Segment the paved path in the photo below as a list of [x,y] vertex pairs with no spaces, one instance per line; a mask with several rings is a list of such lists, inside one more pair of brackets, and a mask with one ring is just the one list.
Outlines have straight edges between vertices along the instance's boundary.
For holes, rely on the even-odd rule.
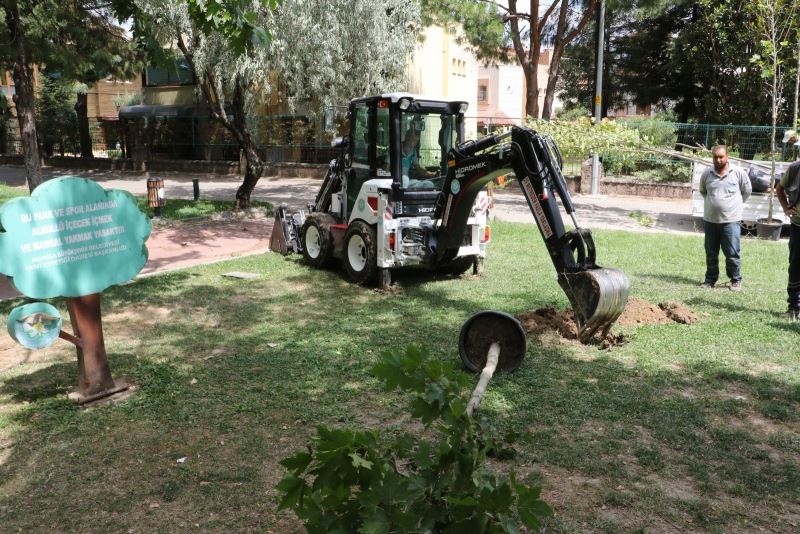
[[[233,217],[218,222],[205,220],[177,225],[155,225],[148,243],[149,259],[141,274],[147,274],[212,262],[267,251],[272,228],[272,220]],[[573,197],[578,223],[585,228],[621,229],[642,232],[698,233],[691,212],[690,199],[670,200],[623,196],[595,196],[578,194]],[[200,178],[201,198],[232,199],[240,182],[240,178],[212,174],[156,173],[152,175],[164,179],[166,198],[193,198],[192,178]],[[259,182],[251,198],[271,202],[276,205],[286,203],[293,209],[305,208],[306,203],[315,197],[320,184],[319,179],[263,177]],[[137,195],[146,195],[146,174],[122,171],[72,171],[63,169],[45,168],[45,179],[59,176],[76,175],[94,179],[106,188],[122,189]],[[495,204],[492,215],[499,220],[533,223],[532,215],[519,189],[513,185],[508,188],[495,190]],[[18,166],[0,166],[0,183],[21,187],[25,185],[24,167]],[[0,300],[18,296],[5,278],[0,275]],[[645,227],[641,221],[652,223]],[[639,213],[638,218],[630,216]]]
[[[573,199],[579,224],[588,228],[600,228],[623,229],[650,232],[696,233],[702,230],[691,217],[691,199],[667,199],[613,195],[603,195],[575,194]],[[232,199],[241,181],[239,177],[200,173],[153,173],[153,175],[164,179],[167,198],[193,198],[192,178],[200,178],[201,198],[222,199]],[[305,204],[314,198],[320,183],[319,179],[262,177],[252,195],[252,199],[269,201],[276,205],[286,203],[293,209],[305,208]],[[45,178],[69,175],[77,175],[93,178],[107,188],[123,189],[137,195],[145,195],[147,174],[141,172],[121,171],[86,171],[44,168]],[[533,219],[519,188],[513,185],[505,189],[496,189],[494,216],[501,220],[532,223]],[[16,186],[25,186],[24,168],[20,166],[0,166],[0,183]],[[653,223],[646,227],[639,221],[648,217]],[[638,219],[630,216],[637,212],[642,215]]]

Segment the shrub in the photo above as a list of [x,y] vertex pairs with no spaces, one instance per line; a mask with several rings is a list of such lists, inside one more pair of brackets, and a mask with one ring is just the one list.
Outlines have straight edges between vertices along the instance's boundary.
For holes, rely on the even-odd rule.
[[595,126],[590,118],[584,117],[573,121],[566,121],[556,120],[552,121],[530,120],[527,125],[538,132],[551,135],[556,141],[565,159],[582,159],[595,152],[605,156],[614,155],[620,157],[624,153],[645,148],[649,145],[635,129],[626,127],[623,123],[604,119],[599,125]]
[[628,128],[636,129],[642,138],[649,144],[654,146],[671,148],[675,146],[678,137],[675,125],[673,123],[660,120],[637,118],[631,118],[620,121]]
[[552,512],[539,497],[541,489],[518,483],[512,473],[508,480],[499,480],[485,465],[486,456],[513,457],[513,450],[489,436],[487,423],[479,412],[471,419],[465,412],[467,397],[462,393],[469,381],[463,373],[457,373],[452,366],[428,359],[417,348],[409,347],[404,354],[387,355],[371,372],[383,380],[387,391],[396,389],[410,393],[410,415],[423,423],[427,433],[439,439],[429,440],[419,434],[403,434],[390,441],[376,431],[357,431],[319,427],[317,436],[308,449],[280,462],[291,472],[277,485],[281,498],[279,509],[291,508],[304,523],[309,532],[518,532],[519,521],[530,528],[538,528],[542,520]]

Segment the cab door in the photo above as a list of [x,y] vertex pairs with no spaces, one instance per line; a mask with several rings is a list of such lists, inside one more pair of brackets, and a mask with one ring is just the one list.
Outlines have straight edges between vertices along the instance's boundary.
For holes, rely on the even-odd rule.
[[[347,199],[345,209],[345,220],[349,220],[356,200],[363,184],[368,180],[374,178],[391,178],[391,158],[390,111],[387,100],[358,101],[352,105],[351,112],[352,135],[351,152],[351,167],[347,177]],[[383,106],[380,102],[386,102]]]

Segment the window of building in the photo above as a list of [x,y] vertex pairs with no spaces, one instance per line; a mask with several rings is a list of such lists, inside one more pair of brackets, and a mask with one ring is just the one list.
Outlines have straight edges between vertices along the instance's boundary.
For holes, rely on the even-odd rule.
[[169,68],[149,67],[145,70],[144,77],[144,85],[150,87],[158,86],[181,85],[192,85],[196,83],[188,64],[184,58],[175,59],[174,68]]
[[459,77],[466,77],[467,73],[467,61],[460,59],[451,59],[451,75]]
[[478,102],[488,102],[488,84],[485,82],[479,82],[477,98]]

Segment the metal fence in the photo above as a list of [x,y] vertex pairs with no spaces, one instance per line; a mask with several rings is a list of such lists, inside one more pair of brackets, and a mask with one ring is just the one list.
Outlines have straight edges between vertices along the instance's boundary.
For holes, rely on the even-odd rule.
[[[729,147],[729,151],[743,159],[768,159],[771,148],[771,126],[722,125],[705,124],[675,124],[677,136],[677,142],[693,146],[700,145],[710,149],[712,146],[721,144]],[[777,136],[776,143],[781,150],[781,140],[784,131],[791,129],[787,126],[777,127]]]
[[[236,161],[239,157],[239,147],[229,132],[217,123],[202,117],[151,117],[136,121],[96,120],[89,122],[93,156],[101,158],[130,158],[137,147],[145,147],[148,159],[211,160]],[[255,141],[265,161],[275,162],[326,163],[337,154],[330,146],[331,139],[347,131],[346,108],[333,108],[318,117],[294,115],[260,116],[250,120]],[[726,144],[731,154],[744,159],[768,159],[772,128],[764,126],[673,123],[643,119],[618,119],[646,135],[657,145],[673,148],[679,143],[709,147],[718,144]],[[606,175],[634,176],[645,174],[650,178],[689,181],[686,164],[667,157],[632,153],[628,154],[602,154]],[[81,156],[77,131],[50,132],[40,136],[43,156]],[[525,124],[522,118],[479,116],[467,116],[467,138],[474,138],[500,131],[511,126]],[[0,154],[22,154],[16,120],[6,120],[0,123]],[[582,160],[565,160],[564,171],[566,175],[580,175]],[[791,159],[793,151],[784,149],[783,159]],[[778,142],[788,127],[777,128]]]

